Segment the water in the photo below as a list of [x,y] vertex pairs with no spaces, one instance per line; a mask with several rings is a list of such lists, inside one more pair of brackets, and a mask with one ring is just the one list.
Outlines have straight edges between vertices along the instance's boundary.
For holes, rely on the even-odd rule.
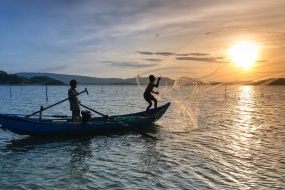
[[[162,139],[157,141],[143,137],[133,132],[92,136],[88,136],[45,139],[38,139],[25,136],[19,136],[7,131],[0,130],[0,189],[285,189],[285,153],[284,149],[285,141],[285,86],[234,86],[228,87],[226,97],[224,87],[203,91],[186,99],[185,104],[190,105],[195,118],[185,117],[179,121],[176,110],[183,109],[173,104],[160,121],[147,132]],[[103,113],[109,114],[128,113],[144,110],[147,106],[142,97],[142,91],[136,86],[103,86],[103,93],[101,86],[87,86],[90,95],[82,94],[79,98],[83,104]],[[6,86],[0,86],[0,113],[18,113],[29,114],[39,109],[41,105],[47,106],[66,98],[68,87],[48,87],[48,102],[46,102],[45,88],[37,86],[12,86],[10,95],[10,88]],[[70,114],[68,101],[45,111],[44,114]],[[172,97],[177,97],[176,101],[188,94],[187,87],[182,87],[179,93],[172,93]],[[164,98],[160,98],[159,106],[168,101]],[[83,91],[85,87],[80,86],[78,91]]]

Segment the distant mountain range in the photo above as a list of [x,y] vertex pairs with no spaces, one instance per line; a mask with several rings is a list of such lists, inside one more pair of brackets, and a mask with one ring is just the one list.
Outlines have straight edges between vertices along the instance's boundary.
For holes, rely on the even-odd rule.
[[[84,85],[137,85],[136,78],[121,79],[119,78],[100,78],[83,76],[73,75],[58,74],[50,73],[37,73],[25,72],[21,72],[19,73],[15,73],[15,74],[23,77],[30,78],[37,76],[45,76],[61,81],[67,85],[69,85],[69,81],[73,79],[75,79],[79,84]],[[160,85],[173,85],[175,81],[169,78],[162,78],[160,82]],[[144,78],[139,78],[139,80],[140,84],[145,85],[149,83],[149,81],[148,77],[142,77]]]
[[[136,78],[121,79],[119,78],[102,78],[82,76],[74,75],[70,75],[50,73],[43,73],[25,72],[21,72],[13,74],[9,74],[3,71],[0,71],[0,84],[38,84],[59,85],[69,85],[69,81],[73,79],[79,82],[80,85],[137,85]],[[250,81],[226,83],[224,84],[233,85],[237,84],[244,85],[285,85],[285,78],[270,78],[268,79],[262,80],[255,82]],[[182,85],[188,85],[193,83],[200,85],[206,84],[199,81],[190,81],[186,78],[183,78],[176,83]],[[169,78],[165,78],[163,77],[159,85],[167,85],[172,86],[175,81]],[[138,79],[141,85],[145,85],[149,83],[148,77],[143,77]],[[209,84],[216,85],[222,83],[220,82],[212,82]]]

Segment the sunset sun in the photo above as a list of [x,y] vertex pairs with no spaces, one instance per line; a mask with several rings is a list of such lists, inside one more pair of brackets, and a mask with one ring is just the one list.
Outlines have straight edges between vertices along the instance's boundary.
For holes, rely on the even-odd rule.
[[259,51],[259,47],[255,44],[251,42],[243,41],[242,41],[231,46],[228,50],[228,54],[233,62],[238,66],[246,70],[249,70],[257,60]]

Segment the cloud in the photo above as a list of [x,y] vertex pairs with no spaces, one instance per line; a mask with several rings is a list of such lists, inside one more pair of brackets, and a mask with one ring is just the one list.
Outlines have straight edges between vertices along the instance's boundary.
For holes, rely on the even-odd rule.
[[[210,58],[211,50],[207,51],[203,48],[215,47],[222,43],[213,44],[207,41],[204,46],[195,46],[209,39],[219,38],[221,34],[224,39],[238,32],[249,32],[265,34],[271,34],[275,31],[284,31],[284,9],[285,1],[277,1],[257,0],[248,1],[244,0],[236,1],[215,0],[209,1],[190,1],[180,0],[176,1],[150,0],[140,1],[126,0],[106,1],[94,0],[82,1],[78,0],[66,1],[58,1],[54,0],[42,1],[28,0],[20,4],[14,0],[4,0],[0,2],[1,43],[0,59],[2,63],[15,63],[4,68],[9,72],[20,72],[24,70],[40,69],[46,71],[62,71],[66,73],[79,72],[61,65],[63,63],[69,63],[69,67],[74,70],[76,64],[72,66],[69,60],[78,60],[80,71],[88,73],[92,69],[104,70],[100,64],[94,64],[101,60],[118,60],[104,65],[107,71],[109,66],[134,68],[150,67],[163,56],[173,56],[174,60],[178,56],[177,60],[186,60],[210,62],[217,62],[219,58]],[[150,50],[135,52],[137,54],[150,56],[140,62],[121,62],[123,56],[125,60],[137,60],[137,55],[126,58],[125,54],[131,52],[133,56],[134,50],[143,48]],[[193,45],[192,53],[185,51],[175,51],[184,44]],[[88,68],[86,62],[95,63]],[[87,69],[81,69],[84,63]],[[86,55],[95,50],[93,55]],[[54,66],[48,63],[57,63]],[[265,32],[258,31],[263,28]],[[203,49],[207,53],[202,53]],[[109,52],[119,52],[112,54]]]
[[173,55],[173,53],[169,52],[154,52],[156,53],[150,52],[143,52],[139,51],[137,52],[143,55],[155,55],[153,54],[158,55],[166,56]]
[[124,62],[108,61],[104,61],[101,63],[107,63],[112,64],[110,65],[114,67],[127,68],[144,68],[156,66],[156,64],[147,64],[136,62]]
[[195,61],[210,62],[217,62],[217,59],[221,59],[219,58],[206,58],[192,57],[178,57],[175,59],[180,60],[191,60]]
[[156,62],[161,61],[161,59],[144,59],[147,61],[151,61]]
[[154,52],[156,53],[150,52],[143,52],[139,51],[137,52],[143,55],[155,55],[153,54],[157,55],[168,56],[172,55],[183,56],[190,56],[188,55],[197,56],[207,56],[211,54],[205,53],[193,53],[179,54],[175,54],[171,52]]
[[174,54],[170,52],[157,52],[154,54],[159,55],[167,56],[172,55]]
[[137,52],[143,55],[153,55],[155,53],[151,52],[141,52],[139,51]]
[[207,56],[211,54],[203,53],[189,53],[187,54],[175,54],[178,56],[187,56],[191,55],[196,56]]

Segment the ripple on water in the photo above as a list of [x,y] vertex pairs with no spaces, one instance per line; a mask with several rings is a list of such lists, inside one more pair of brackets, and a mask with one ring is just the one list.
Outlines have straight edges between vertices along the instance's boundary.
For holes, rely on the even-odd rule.
[[[206,93],[189,103],[196,112],[196,120],[189,119],[177,120],[176,108],[173,103],[168,111],[153,129],[146,131],[162,139],[156,142],[132,132],[83,137],[40,139],[18,136],[9,132],[1,131],[0,136],[0,183],[2,189],[282,189],[285,185],[285,154],[284,150],[285,138],[285,126],[283,117],[285,113],[284,97],[285,89],[273,87],[266,91],[266,96],[259,96],[261,89],[248,87],[249,93],[242,93],[243,89],[233,87],[233,91],[228,91],[228,98],[220,97],[221,93],[214,94]],[[79,97],[88,103],[87,105],[108,114],[145,110],[145,100],[136,98],[141,96],[141,92],[135,87],[124,87],[124,91],[119,92],[115,86],[109,86],[110,92],[101,92],[101,86],[96,87],[87,87],[90,93],[88,97]],[[58,92],[46,104],[43,90],[30,87],[29,91],[21,92],[21,98],[14,96],[12,98],[5,96],[4,91],[0,91],[3,98],[0,100],[2,112],[16,113],[14,112],[29,113],[38,109],[40,105],[49,105],[62,99],[62,94],[67,94],[67,88],[53,87],[50,91]],[[61,105],[63,106],[50,110],[59,114],[66,113],[67,102]],[[198,122],[194,126],[193,121]],[[262,87],[262,92],[266,89]],[[111,99],[115,101],[107,101]]]

